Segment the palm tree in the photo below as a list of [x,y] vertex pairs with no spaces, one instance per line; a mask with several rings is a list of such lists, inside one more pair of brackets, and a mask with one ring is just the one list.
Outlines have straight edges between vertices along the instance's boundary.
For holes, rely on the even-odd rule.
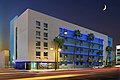
[[98,55],[98,62],[100,60],[100,56],[102,53],[103,52],[99,50],[97,53]]
[[112,50],[112,47],[108,46],[107,45],[106,50],[108,53],[106,59],[106,64],[107,66],[108,56]]
[[95,34],[91,33],[87,35],[89,36],[87,38],[90,42],[88,44],[88,58],[87,62],[89,62],[89,55],[90,51],[91,41],[95,40],[94,39],[94,35]]
[[55,71],[58,67],[58,49],[62,47],[64,43],[64,41],[62,37],[55,37],[53,41],[54,41],[55,45]]
[[[82,36],[79,30],[74,30],[74,38],[75,36],[74,42],[74,46],[75,44],[74,48],[73,61],[74,62],[75,62],[75,57],[76,47],[77,39],[78,37],[82,37]],[[74,63],[74,68],[75,68],[75,64]]]
[[54,42],[57,44],[58,48],[61,48],[64,43],[64,39],[61,37],[55,37]]

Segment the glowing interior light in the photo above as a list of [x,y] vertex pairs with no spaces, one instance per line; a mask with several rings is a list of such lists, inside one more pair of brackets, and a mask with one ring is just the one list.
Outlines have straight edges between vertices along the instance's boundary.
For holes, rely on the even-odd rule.
[[59,47],[58,51],[60,52],[61,50]]
[[50,49],[51,50],[53,50],[52,46]]
[[117,45],[116,48],[119,49],[120,49],[120,45]]

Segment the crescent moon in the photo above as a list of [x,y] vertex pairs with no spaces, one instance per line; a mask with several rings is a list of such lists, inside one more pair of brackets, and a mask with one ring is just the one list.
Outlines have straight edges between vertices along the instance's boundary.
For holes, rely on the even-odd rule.
[[103,12],[104,11],[107,9],[107,6],[104,4]]

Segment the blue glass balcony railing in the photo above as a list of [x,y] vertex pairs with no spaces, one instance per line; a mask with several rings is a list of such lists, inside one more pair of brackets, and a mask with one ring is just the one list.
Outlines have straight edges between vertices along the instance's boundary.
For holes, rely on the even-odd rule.
[[[63,28],[60,28],[60,36],[62,36],[75,39],[75,37],[73,35],[74,31]],[[94,41],[90,41],[93,43],[103,45],[103,39],[97,38],[95,37]],[[87,40],[87,34],[82,34],[82,37],[76,39],[81,40],[89,42],[91,42]],[[67,35],[63,34],[65,30],[66,31],[69,33]]]
[[[69,38],[76,39],[74,36],[67,35],[63,34],[60,34],[60,36]],[[89,41],[84,37],[79,37],[81,38],[77,38],[77,40],[82,40],[83,41],[90,42],[90,41]],[[103,45],[103,42],[101,42],[91,41],[93,43],[101,45]]]
[[[88,46],[84,46],[76,45],[76,46],[76,47],[80,48],[84,48],[88,49],[89,47]],[[65,46],[69,46],[74,47],[75,45],[73,44],[68,44],[64,43]],[[89,48],[94,50],[99,50],[103,51],[103,49],[98,48]]]

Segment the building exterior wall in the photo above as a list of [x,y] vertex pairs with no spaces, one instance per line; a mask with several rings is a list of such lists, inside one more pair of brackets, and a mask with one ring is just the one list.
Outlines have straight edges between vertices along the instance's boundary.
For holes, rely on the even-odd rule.
[[9,66],[9,51],[7,50],[3,50],[5,51],[1,51],[0,54],[0,68],[10,67]]
[[[58,35],[62,37],[65,35],[60,35],[61,33],[64,29],[68,31],[69,32],[67,33],[72,32],[73,34],[74,30],[80,30],[82,34],[87,36],[87,34],[92,33],[95,35],[95,39],[97,40],[98,39],[103,41],[101,45],[103,45],[103,61],[105,61],[107,53],[106,50],[105,52],[107,46],[109,46],[108,41],[109,43],[109,40],[112,42],[112,39],[109,39],[109,37],[106,35],[90,30],[74,24],[58,19],[44,14],[38,12],[30,9],[27,9],[23,14],[19,16],[17,20],[15,21],[14,26],[18,27],[18,34],[17,45],[18,43],[17,51],[18,57],[16,61],[17,62],[23,61],[44,62],[55,62],[55,49],[53,39]],[[36,57],[36,51],[40,51],[42,53],[40,53],[41,55],[39,59],[37,58]],[[36,41],[40,41],[40,49],[37,49],[36,46]],[[40,39],[36,38],[36,31],[40,31]],[[40,23],[40,29],[37,28],[36,21],[39,21]],[[44,40],[44,33],[48,33],[48,37],[45,37],[49,40]],[[48,26],[47,31],[44,27],[44,23],[47,23]],[[44,56],[44,52],[48,52],[48,59]],[[46,42],[48,43],[48,47],[44,47],[44,42]],[[53,49],[54,50],[50,50],[51,46]],[[60,57],[58,57],[60,63]],[[68,34],[67,34],[68,36],[70,35]],[[112,44],[109,45],[112,46]],[[74,43],[74,38],[73,41]],[[58,55],[60,56],[60,54]],[[65,46],[65,43],[64,44]]]
[[29,56],[28,53],[29,55],[28,50],[28,12],[27,11],[20,16],[18,18],[15,22],[14,24],[15,25],[13,26],[18,28],[17,33],[17,46],[18,44],[17,49],[17,58],[14,59],[17,60],[29,60]]
[[120,62],[120,45],[117,45],[116,48],[116,64],[119,64]]
[[16,51],[15,53],[16,49],[16,42],[15,38],[16,36],[15,32],[16,32],[15,28],[16,28],[14,25],[14,21],[19,17],[17,16],[11,20],[10,25],[10,62],[13,63],[11,62],[15,59],[15,55]]
[[1,52],[0,55],[1,59],[0,57],[0,68],[2,68],[6,65],[4,65],[5,59],[3,52]]

